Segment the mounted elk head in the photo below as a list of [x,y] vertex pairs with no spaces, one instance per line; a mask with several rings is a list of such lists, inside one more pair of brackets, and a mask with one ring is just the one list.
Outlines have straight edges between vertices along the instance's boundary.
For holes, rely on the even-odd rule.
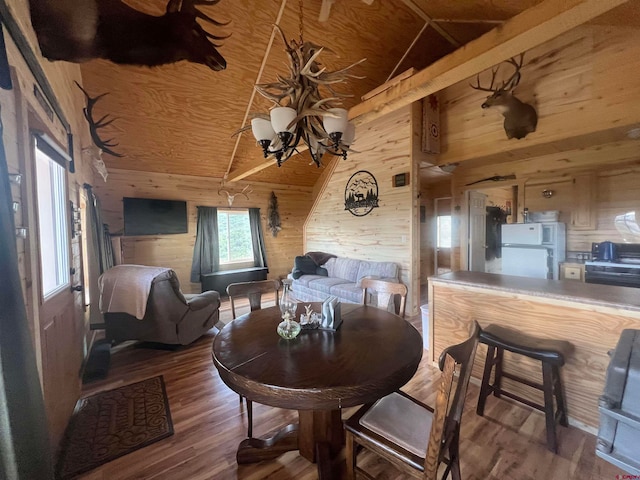
[[216,5],[220,0],[169,0],[164,15],[160,16],[149,15],[134,9],[119,0],[29,0],[33,27],[36,32],[43,55],[50,60],[61,60],[78,63],[97,58],[109,59],[115,63],[154,66],[185,60],[206,65],[216,71],[226,69],[226,61],[217,50],[218,45],[209,41],[224,39],[205,31],[196,19],[200,18],[217,26],[226,25],[211,18],[197,9],[195,5]]
[[492,69],[492,77],[490,87],[482,87],[480,84],[480,79],[478,74],[476,85],[470,84],[471,87],[477,90],[492,92],[492,95],[488,96],[486,100],[482,105],[483,109],[490,108],[494,108],[500,112],[505,118],[504,123],[504,128],[508,138],[515,138],[519,139],[523,138],[528,134],[536,130],[537,122],[537,114],[534,107],[521,101],[513,95],[512,90],[518,85],[521,76],[520,72],[523,62],[524,54],[521,54],[518,62],[513,58],[505,62],[515,67],[515,72],[497,88],[494,85],[499,66]]

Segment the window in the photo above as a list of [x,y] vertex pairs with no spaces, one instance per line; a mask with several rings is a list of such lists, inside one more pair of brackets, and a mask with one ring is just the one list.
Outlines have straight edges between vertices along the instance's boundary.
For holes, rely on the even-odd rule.
[[219,256],[221,265],[252,262],[254,261],[251,230],[248,210],[243,209],[233,210],[222,210],[218,209],[218,222]]
[[58,147],[54,147],[41,136],[36,136],[35,151],[39,236],[42,289],[42,293],[45,298],[56,292],[70,282],[69,255],[69,238],[66,193],[65,170],[64,166],[66,159],[56,151]]
[[451,218],[450,214],[445,216],[437,216],[437,248],[451,248]]

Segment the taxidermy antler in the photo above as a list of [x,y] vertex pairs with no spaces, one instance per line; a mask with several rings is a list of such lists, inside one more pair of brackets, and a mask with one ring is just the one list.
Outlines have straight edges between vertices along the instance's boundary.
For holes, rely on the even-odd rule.
[[499,69],[499,65],[492,69],[492,75],[490,87],[482,87],[480,84],[480,79],[478,74],[476,81],[476,85],[470,84],[471,87],[477,90],[493,92],[482,105],[482,109],[494,107],[505,117],[504,124],[504,128],[508,138],[515,138],[519,139],[524,138],[527,134],[535,131],[537,124],[537,114],[534,107],[521,101],[513,95],[512,91],[519,83],[521,76],[520,72],[523,63],[524,53],[520,55],[519,62],[512,58],[505,62],[510,64],[515,68],[515,72],[499,87],[494,87],[496,76]]
[[[303,135],[312,151],[313,160],[319,168],[322,154],[330,148],[326,144],[329,138],[322,124],[322,116],[350,95],[339,93],[332,87],[351,78],[360,79],[365,78],[348,73],[350,69],[366,60],[364,58],[346,67],[336,71],[328,71],[317,59],[324,50],[331,51],[327,48],[307,41],[287,40],[281,28],[275,25],[282,38],[289,61],[289,77],[277,76],[278,81],[271,83],[256,84],[255,88],[258,93],[270,100],[277,106],[286,106],[296,110],[297,116],[290,125],[300,124],[296,132],[297,139],[291,144],[295,144]],[[325,88],[331,96],[327,98],[321,98],[320,87]],[[282,147],[281,140],[275,139],[272,151]],[[344,152],[351,151],[348,145],[341,142],[339,146]],[[255,114],[253,118],[262,118],[269,120],[269,115]],[[285,159],[278,159],[278,165],[290,157],[295,150],[291,151]],[[250,129],[249,125],[237,131],[237,133]]]
[[108,94],[107,92],[92,98],[82,87],[78,82],[75,82],[78,87],[84,94],[86,98],[86,106],[83,110],[83,114],[89,125],[90,134],[94,144],[102,150],[102,152],[118,157],[122,157],[125,155],[115,152],[110,148],[118,146],[118,143],[113,143],[113,139],[105,140],[101,139],[97,131],[100,128],[110,125],[117,118],[107,119],[109,115],[105,115],[96,121],[93,118],[93,108],[99,99]]
[[198,18],[217,26],[227,25],[211,18],[197,9],[194,5],[216,5],[220,0],[168,0],[165,15],[159,16],[149,15],[134,9],[119,0],[30,0],[31,18],[43,55],[50,60],[62,60],[77,63],[96,58],[104,58],[120,64],[155,66],[185,60],[206,65],[216,71],[226,69],[226,62],[217,50],[218,45],[209,41],[227,38],[214,35],[204,30],[196,20]]
[[225,189],[225,183],[224,178],[221,182],[220,188],[218,190],[218,195],[225,194],[227,196],[228,206],[232,206],[234,200],[237,195],[242,195],[249,199],[249,194],[253,191],[250,187],[250,185],[245,186],[242,190],[238,192],[232,193],[227,189]]

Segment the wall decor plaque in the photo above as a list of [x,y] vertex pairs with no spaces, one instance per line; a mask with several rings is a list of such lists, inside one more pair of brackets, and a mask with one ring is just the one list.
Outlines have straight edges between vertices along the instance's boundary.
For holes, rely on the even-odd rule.
[[374,208],[378,207],[378,185],[374,176],[368,171],[361,170],[353,174],[348,181],[345,188],[345,209],[356,216],[364,216],[371,212]]

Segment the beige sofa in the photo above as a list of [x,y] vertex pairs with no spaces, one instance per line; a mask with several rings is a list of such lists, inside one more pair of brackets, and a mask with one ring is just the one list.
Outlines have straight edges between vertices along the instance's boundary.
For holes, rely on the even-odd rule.
[[360,303],[362,299],[362,293],[361,280],[366,277],[393,282],[399,282],[399,275],[398,264],[391,262],[378,262],[361,260],[342,257],[334,257],[319,265],[308,259],[296,257],[295,265],[289,277],[292,281],[292,289],[296,298],[302,302],[315,301],[323,301],[332,296],[337,297],[340,301],[348,303]]

